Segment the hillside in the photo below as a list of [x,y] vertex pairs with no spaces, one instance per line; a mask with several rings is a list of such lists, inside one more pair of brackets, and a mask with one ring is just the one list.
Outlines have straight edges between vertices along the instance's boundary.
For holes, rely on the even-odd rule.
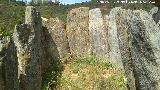
[[62,5],[58,6],[54,4],[26,6],[23,4],[19,4],[15,3],[9,4],[6,3],[0,4],[0,52],[0,90],[160,90],[160,61],[159,57],[160,53],[160,27],[159,18],[160,11],[158,7],[153,7],[152,5],[142,4],[103,4],[92,2],[87,2],[71,5]]
[[[136,10],[141,9],[149,11],[153,6],[154,5],[146,4],[104,4],[88,2],[84,2],[86,3],[79,3],[71,5],[63,5],[61,4],[60,6],[54,5],[40,5],[36,6],[37,10],[41,13],[41,16],[47,18],[53,18],[57,17],[62,20],[62,21],[66,23],[67,17],[67,12],[74,8],[86,6],[86,7],[90,7],[90,9],[96,8],[100,8],[102,12],[103,15],[108,14],[110,12],[111,8],[118,7],[123,7],[121,8]],[[7,5],[5,3],[4,5],[2,1],[0,5],[0,37],[8,35],[11,35],[13,33],[13,29],[15,24],[18,23],[24,22],[24,14],[25,8],[26,6],[18,2],[16,3],[18,4],[14,3]]]

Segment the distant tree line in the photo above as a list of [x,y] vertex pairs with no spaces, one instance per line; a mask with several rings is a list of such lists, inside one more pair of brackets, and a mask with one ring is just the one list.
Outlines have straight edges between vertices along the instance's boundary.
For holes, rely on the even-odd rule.
[[35,5],[45,5],[52,4],[59,5],[60,4],[59,0],[53,0],[55,1],[51,0],[31,0],[31,2],[27,2],[27,0],[0,0],[0,4],[17,4],[24,5],[28,4]]
[[49,0],[33,0],[29,3],[34,4],[42,5],[51,4],[59,4],[60,3],[59,0],[53,0],[55,1]]
[[15,0],[0,0],[0,4],[9,4],[17,1]]

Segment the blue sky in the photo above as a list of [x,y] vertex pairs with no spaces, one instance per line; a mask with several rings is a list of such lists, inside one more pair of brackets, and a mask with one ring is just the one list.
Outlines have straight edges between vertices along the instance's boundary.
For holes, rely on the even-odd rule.
[[[58,0],[61,2],[64,4],[64,3],[67,4],[68,4],[81,3],[82,2],[89,1],[91,0]],[[26,1],[30,1],[32,0],[28,0]]]
[[63,3],[68,4],[79,3],[87,1],[91,1],[89,0],[59,0]]

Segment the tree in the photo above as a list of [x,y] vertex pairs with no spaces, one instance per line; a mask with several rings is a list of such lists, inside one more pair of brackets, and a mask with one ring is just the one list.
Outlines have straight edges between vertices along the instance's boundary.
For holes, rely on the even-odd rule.
[[16,2],[16,0],[0,0],[0,4],[9,4],[13,2]]

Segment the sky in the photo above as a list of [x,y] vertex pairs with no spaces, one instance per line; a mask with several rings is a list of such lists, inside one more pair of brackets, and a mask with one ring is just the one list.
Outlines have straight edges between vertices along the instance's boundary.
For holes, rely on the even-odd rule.
[[84,2],[89,1],[91,0],[60,0],[60,2],[67,4],[71,4]]
[[[60,0],[59,1],[63,3],[61,4],[70,4],[79,3],[89,1],[91,0]],[[28,2],[32,0],[27,0]]]

